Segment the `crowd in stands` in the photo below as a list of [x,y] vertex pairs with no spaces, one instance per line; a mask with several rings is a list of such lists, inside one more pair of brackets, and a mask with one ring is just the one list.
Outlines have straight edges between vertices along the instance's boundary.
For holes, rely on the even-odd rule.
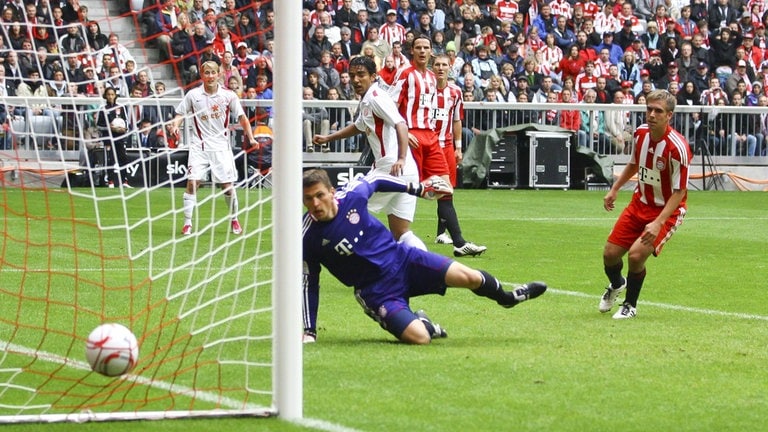
[[[328,99],[329,89],[334,88],[342,100],[356,98],[346,88],[348,60],[357,55],[370,56],[380,68],[379,76],[386,81],[392,78],[399,67],[409,62],[411,42],[423,34],[432,39],[434,54],[448,54],[452,63],[451,79],[463,89],[466,101],[482,101],[631,104],[644,103],[645,95],[655,89],[666,89],[677,95],[680,105],[725,105],[768,106],[768,42],[766,34],[768,4],[762,0],[337,0],[304,1],[303,22],[305,86],[312,89],[314,99]],[[765,154],[768,120],[764,114],[737,121],[737,131],[718,127],[716,118],[690,118],[684,123],[698,125],[696,139],[708,143],[716,154],[728,154],[726,142],[739,141],[742,155]],[[609,122],[601,115],[599,128],[585,129],[582,123],[589,120],[554,111],[516,114],[538,122],[556,124],[578,131],[582,138],[599,130],[601,139],[613,142],[614,149],[624,149],[628,127],[610,134],[607,130],[622,122]],[[486,116],[475,128],[494,127]]]
[[[374,59],[382,79],[390,82],[399,68],[410,63],[410,44],[420,34],[432,39],[434,54],[448,54],[452,65],[451,79],[462,88],[466,101],[590,103],[592,89],[595,103],[637,104],[653,89],[667,89],[678,95],[679,104],[768,106],[768,42],[766,32],[768,6],[761,0],[304,0],[302,19],[304,85],[316,100],[356,100],[348,72],[349,59],[363,54]],[[120,97],[128,97],[138,85],[144,97],[156,94],[150,78],[115,34],[103,35],[100,23],[88,18],[88,9],[76,0],[0,0],[0,92],[4,95],[64,95],[76,87],[78,94],[99,97],[105,87],[115,88]],[[138,2],[141,6],[132,10],[143,42],[158,49],[162,60],[173,65],[182,88],[198,84],[200,63],[211,59],[223,67],[221,84],[247,99],[272,99],[275,12],[272,0],[122,0],[126,11]],[[723,146],[734,137],[745,142],[745,154],[765,154],[768,120],[764,114],[749,118],[739,130],[717,128],[715,116],[693,119],[707,125],[696,132],[713,147]],[[532,121],[565,124],[590,140],[595,128],[584,130],[588,118],[565,120],[548,112],[525,113],[523,109],[516,116],[528,115]],[[9,115],[23,115],[26,107],[1,107],[0,120],[4,125]],[[482,130],[495,125],[488,117],[465,129]],[[32,108],[61,122],[56,107]],[[609,127],[605,118],[598,118],[600,134]]]
[[[123,45],[116,33],[104,34],[100,23],[89,18],[88,7],[77,0],[5,0],[0,3],[0,96],[39,97],[82,97],[93,98],[93,104],[59,104],[55,102],[16,106],[5,103],[0,104],[0,122],[3,126],[0,149],[11,149],[13,145],[13,132],[19,134],[26,130],[12,130],[13,121],[20,120],[28,130],[41,122],[34,120],[36,116],[48,117],[45,141],[36,144],[47,149],[61,148],[75,150],[85,135],[97,134],[95,124],[98,108],[104,104],[104,89],[113,88],[120,98],[162,96],[165,92],[165,83],[153,81],[146,66],[138,64],[130,50]],[[129,130],[139,132],[142,119],[158,126],[173,114],[164,106],[161,111],[145,118],[132,117]],[[138,106],[134,108],[138,112],[143,109]]]

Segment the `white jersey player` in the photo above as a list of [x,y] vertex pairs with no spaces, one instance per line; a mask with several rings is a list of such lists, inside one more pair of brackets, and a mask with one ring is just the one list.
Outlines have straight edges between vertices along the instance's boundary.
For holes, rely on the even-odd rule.
[[[362,56],[350,61],[349,72],[355,92],[362,97],[355,122],[330,135],[315,135],[313,141],[317,144],[324,144],[332,141],[351,137],[361,132],[365,133],[375,158],[372,171],[398,176],[409,182],[419,182],[418,168],[408,145],[408,130],[406,122],[399,113],[394,102],[387,92],[376,83],[376,65],[370,58]],[[424,243],[409,230],[414,217],[416,205],[416,197],[407,194],[389,193],[376,193],[369,202],[368,208],[372,211],[384,211],[388,216],[389,227],[395,239],[406,244],[426,250]]]
[[189,148],[187,180],[186,190],[183,196],[184,223],[182,231],[183,236],[192,234],[192,218],[196,201],[196,191],[201,181],[205,180],[210,172],[212,181],[219,184],[224,191],[224,196],[230,209],[232,233],[241,235],[242,229],[237,218],[238,210],[238,200],[233,185],[237,178],[234,156],[230,142],[230,132],[229,127],[231,115],[237,119],[251,145],[258,150],[259,145],[253,136],[250,124],[237,95],[233,92],[220,86],[218,82],[219,65],[209,60],[201,66],[203,85],[189,91],[177,107],[170,133],[175,135],[186,115],[191,114],[193,125]]

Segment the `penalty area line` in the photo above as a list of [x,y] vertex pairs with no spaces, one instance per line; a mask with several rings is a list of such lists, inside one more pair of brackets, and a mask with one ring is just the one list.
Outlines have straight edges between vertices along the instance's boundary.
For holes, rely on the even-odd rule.
[[[768,316],[762,315],[723,311],[710,309],[700,308],[655,302],[642,301],[639,303],[643,306],[647,306],[670,310],[707,315],[727,317],[748,320],[768,321]],[[594,299],[599,299],[601,296],[580,292],[570,291],[558,289],[548,288],[547,291],[555,294]]]

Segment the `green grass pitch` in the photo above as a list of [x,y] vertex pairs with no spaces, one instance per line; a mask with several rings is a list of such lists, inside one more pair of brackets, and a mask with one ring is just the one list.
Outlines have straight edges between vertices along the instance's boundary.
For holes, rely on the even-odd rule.
[[[768,401],[768,353],[768,298],[765,281],[768,268],[768,207],[763,193],[690,192],[687,219],[659,257],[649,259],[647,276],[635,320],[616,321],[596,308],[606,282],[601,263],[602,245],[620,210],[609,213],[602,210],[602,191],[561,191],[457,190],[455,202],[466,239],[489,246],[485,255],[460,261],[492,273],[506,285],[544,279],[551,289],[540,298],[508,310],[463,290],[450,289],[445,297],[429,296],[412,299],[413,309],[424,308],[433,320],[446,327],[449,337],[424,347],[401,345],[363,314],[348,288],[342,286],[323,272],[318,343],[304,347],[304,414],[308,421],[298,426],[276,419],[181,420],[137,423],[29,425],[3,426],[5,431],[214,431],[237,430],[290,431],[320,430],[343,431],[735,431],[764,430]],[[420,200],[414,230],[435,252],[451,254],[451,247],[434,244],[435,203]],[[629,201],[629,192],[620,193],[619,207]],[[157,191],[157,200],[167,199],[167,191]],[[8,281],[0,267],[0,286]]]

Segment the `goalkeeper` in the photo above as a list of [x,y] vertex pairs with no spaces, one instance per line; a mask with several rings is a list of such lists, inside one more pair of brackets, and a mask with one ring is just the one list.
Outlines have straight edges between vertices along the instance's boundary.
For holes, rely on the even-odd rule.
[[303,219],[304,314],[305,343],[307,334],[316,336],[320,265],[325,266],[340,282],[355,289],[355,296],[367,314],[402,342],[413,344],[428,344],[434,338],[446,337],[446,332],[437,324],[431,322],[423,312],[414,313],[409,306],[409,298],[427,294],[445,294],[447,286],[469,288],[477,295],[490,298],[503,307],[510,308],[521,302],[538,297],[546,291],[547,285],[541,282],[532,282],[508,291],[504,290],[498,280],[485,271],[472,269],[447,257],[396,242],[386,227],[367,211],[368,200],[374,192],[400,192],[432,199],[453,193],[451,186],[440,177],[434,176],[420,183],[410,183],[399,178],[372,172],[367,176],[352,182],[336,193],[325,170],[313,169],[303,174],[303,203],[308,210]]

